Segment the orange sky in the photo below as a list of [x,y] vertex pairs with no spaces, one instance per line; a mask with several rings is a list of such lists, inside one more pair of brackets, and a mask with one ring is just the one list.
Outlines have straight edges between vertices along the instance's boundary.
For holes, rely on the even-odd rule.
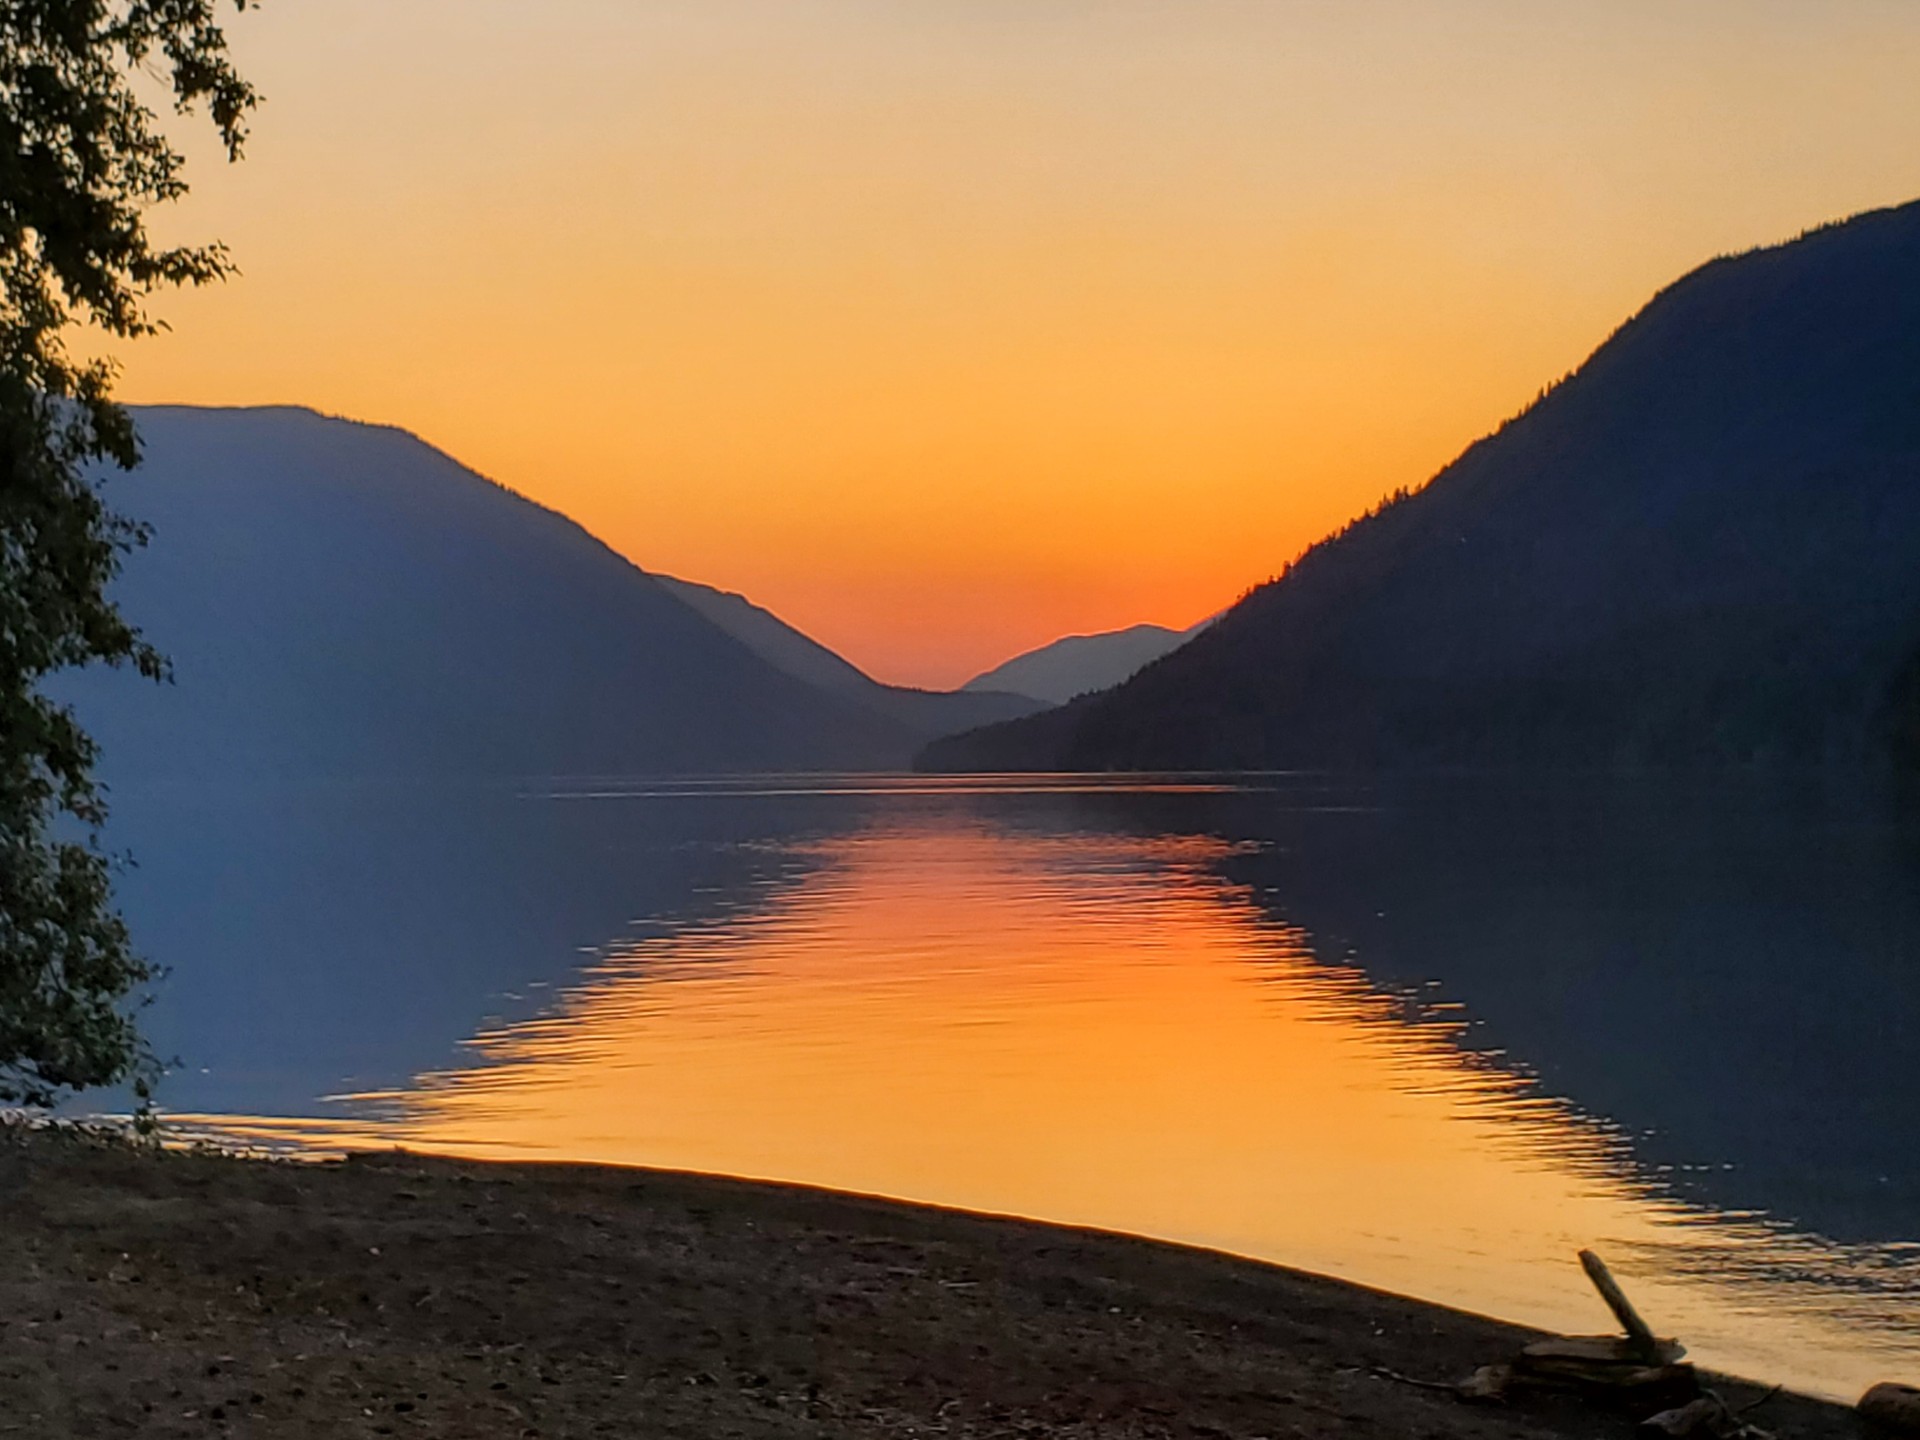
[[485,473],[570,514],[644,566],[744,591],[888,680],[948,684],[1061,632],[1199,619],[1390,488],[1419,481],[1577,361],[1655,289],[1705,257],[1920,192],[1920,4],[1889,0],[969,0],[275,0],[232,26],[241,58],[269,96],[245,165],[227,172],[196,144],[193,199],[161,222],[164,234],[226,239],[246,273],[228,286],[165,301],[175,332],[128,351],[123,394],[136,402],[296,403],[413,429]]

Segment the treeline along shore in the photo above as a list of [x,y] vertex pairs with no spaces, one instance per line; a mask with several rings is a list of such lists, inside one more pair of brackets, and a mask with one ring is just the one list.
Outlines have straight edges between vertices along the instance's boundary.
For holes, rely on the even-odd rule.
[[[1338,1436],[1581,1437],[1632,1434],[1632,1418],[1564,1396],[1528,1394],[1510,1405],[1477,1407],[1417,1382],[1454,1380],[1533,1337],[1498,1322],[1283,1268],[1145,1240],[781,1185],[646,1170],[452,1161],[399,1153],[309,1163],[137,1148],[72,1134],[0,1130],[0,1295],[0,1433],[29,1436],[272,1437],[817,1436],[1281,1437]],[[1778,1436],[1855,1435],[1856,1420],[1840,1407],[1735,1381],[1714,1384]]]

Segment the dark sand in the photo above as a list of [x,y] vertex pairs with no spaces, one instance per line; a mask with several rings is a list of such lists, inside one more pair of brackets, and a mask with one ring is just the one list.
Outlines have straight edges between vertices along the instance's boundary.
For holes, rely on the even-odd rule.
[[[480,1165],[394,1155],[323,1164],[246,1160],[0,1131],[0,1435],[193,1437],[930,1436],[973,1437],[1628,1436],[1633,1422],[1562,1397],[1480,1409],[1377,1372],[1448,1381],[1513,1352],[1526,1331],[1303,1273],[1147,1241],[787,1187],[665,1173],[570,1166]],[[1841,1408],[1781,1395],[1751,1417],[1782,1436],[1852,1436],[1856,1422]]]

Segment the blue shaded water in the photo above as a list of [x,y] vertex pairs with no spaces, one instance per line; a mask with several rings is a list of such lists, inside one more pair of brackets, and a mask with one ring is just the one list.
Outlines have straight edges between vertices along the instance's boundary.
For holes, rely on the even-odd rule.
[[376,1143],[675,1164],[816,1181],[1212,1243],[1548,1325],[1605,1328],[1570,1261],[1573,1245],[1602,1242],[1666,1329],[1680,1329],[1701,1359],[1847,1396],[1868,1378],[1920,1370],[1920,1086],[1912,1082],[1920,999],[1920,830],[1883,796],[1776,787],[1374,782],[1275,777],[600,781],[536,786],[122,791],[112,839],[140,860],[122,890],[138,939],[171,973],[150,1016],[157,1046],[181,1059],[161,1099],[229,1132],[312,1146]]

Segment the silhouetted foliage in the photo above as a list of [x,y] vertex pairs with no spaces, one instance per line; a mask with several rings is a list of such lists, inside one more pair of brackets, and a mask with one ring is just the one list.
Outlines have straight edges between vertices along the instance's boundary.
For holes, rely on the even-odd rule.
[[1708,264],[1664,291],[1576,371],[1414,493],[1398,496],[1322,542],[1193,641],[1117,688],[1044,717],[987,728],[929,746],[921,762],[932,768],[1176,769],[1406,766],[1638,768],[1701,765],[1880,765],[1917,751],[1915,683],[1898,678],[1920,647],[1920,203],[1823,228],[1794,243]]
[[109,866],[95,839],[105,810],[93,773],[96,748],[69,711],[40,692],[50,673],[95,662],[131,666],[157,679],[165,666],[105,595],[122,555],[144,538],[141,528],[110,512],[87,477],[94,463],[133,467],[139,455],[132,423],[111,398],[112,363],[74,358],[64,343],[71,328],[88,325],[121,340],[155,330],[144,303],[159,288],[218,280],[229,267],[220,247],[155,247],[145,231],[145,213],[184,194],[183,159],[133,85],[136,72],[164,79],[180,112],[204,108],[231,157],[238,157],[255,94],[232,68],[211,0],[0,0],[0,1100],[49,1105],[64,1091],[137,1078],[144,1094],[147,1064],[126,1001],[149,975],[111,904]]

